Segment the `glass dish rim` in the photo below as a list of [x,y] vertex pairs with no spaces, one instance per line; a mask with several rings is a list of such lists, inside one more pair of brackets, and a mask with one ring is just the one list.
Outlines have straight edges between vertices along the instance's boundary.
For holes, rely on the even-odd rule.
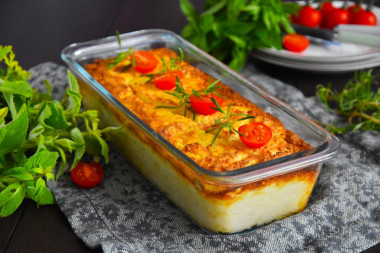
[[338,152],[340,144],[338,138],[316,124],[310,119],[303,115],[287,104],[247,79],[200,49],[185,40],[174,32],[162,29],[146,29],[118,35],[121,41],[140,36],[147,35],[159,34],[173,37],[178,42],[193,50],[222,70],[254,92],[258,93],[271,103],[276,105],[282,110],[286,109],[286,112],[299,121],[306,123],[309,128],[320,135],[324,137],[324,142],[319,146],[308,150],[239,169],[230,171],[214,171],[203,168],[156,132],[134,114],[120,102],[88,73],[74,58],[80,49],[97,46],[108,43],[118,43],[118,39],[116,35],[88,41],[70,44],[62,50],[61,57],[73,72],[94,89],[100,95],[119,110],[120,112],[136,124],[147,134],[153,139],[163,145],[166,150],[180,160],[203,178],[212,182],[227,184],[245,184],[308,167],[332,158]]

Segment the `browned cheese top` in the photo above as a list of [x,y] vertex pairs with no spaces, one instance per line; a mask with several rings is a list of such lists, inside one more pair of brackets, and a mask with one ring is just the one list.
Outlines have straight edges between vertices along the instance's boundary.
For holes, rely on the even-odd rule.
[[[131,62],[128,57],[109,69],[110,58],[106,60],[100,59],[85,66],[86,71],[92,76],[122,103],[126,107],[158,133],[201,166],[207,169],[217,171],[226,171],[238,169],[309,149],[311,146],[292,132],[284,128],[280,120],[260,108],[246,99],[226,85],[220,82],[216,91],[225,98],[222,107],[225,112],[231,102],[231,113],[242,113],[254,116],[256,118],[236,122],[233,127],[237,130],[239,126],[254,121],[263,123],[272,130],[272,138],[267,144],[259,148],[250,148],[243,143],[236,132],[222,129],[213,146],[211,145],[215,132],[206,133],[206,131],[216,126],[215,121],[224,115],[219,112],[209,115],[196,114],[195,121],[190,110],[184,117],[184,107],[180,106],[181,100],[164,90],[159,89],[147,74],[141,74],[132,67],[126,68]],[[183,60],[179,66],[183,74],[181,84],[188,94],[191,94],[193,89],[199,91],[205,89],[210,83],[210,76]],[[160,61],[157,67],[148,74],[160,72],[163,67],[162,59],[168,66],[171,58],[179,57],[174,51],[164,48],[148,50]],[[179,108],[157,108],[157,106],[170,106]],[[212,78],[211,82],[216,80]]]

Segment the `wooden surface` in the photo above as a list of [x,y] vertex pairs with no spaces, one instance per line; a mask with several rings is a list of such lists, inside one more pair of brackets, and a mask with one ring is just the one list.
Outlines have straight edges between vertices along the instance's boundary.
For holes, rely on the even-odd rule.
[[[179,9],[178,1],[172,0],[56,0],[35,0],[31,1],[21,0],[0,0],[0,45],[13,45],[18,60],[24,68],[29,68],[43,62],[51,61],[60,64],[64,64],[60,58],[60,53],[64,47],[72,43],[90,40],[115,34],[116,29],[121,33],[142,29],[155,28],[161,28],[180,33],[186,21]],[[13,253],[20,252],[101,252],[101,249],[89,249],[81,240],[76,237],[68,223],[66,218],[56,205],[37,207],[35,203],[29,200],[25,200],[19,209],[9,217],[0,219],[0,253],[5,252]],[[340,89],[353,76],[353,72],[339,73],[315,73],[295,70],[264,63],[254,59],[250,59],[266,74],[299,88],[308,96],[315,95],[315,86],[320,83],[325,84],[331,82],[336,89]],[[380,252],[380,243],[378,245],[366,251],[366,253]],[[198,9],[202,8],[204,0],[192,1]],[[374,71],[380,78],[380,68],[376,67]]]

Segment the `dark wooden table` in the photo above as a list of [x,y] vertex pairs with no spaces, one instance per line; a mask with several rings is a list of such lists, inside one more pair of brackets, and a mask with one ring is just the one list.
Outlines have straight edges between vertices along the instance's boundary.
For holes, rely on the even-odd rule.
[[[0,45],[13,45],[17,58],[22,66],[27,69],[40,63],[50,61],[60,64],[64,64],[60,58],[60,53],[63,48],[71,43],[90,40],[115,34],[116,29],[121,33],[137,30],[152,28],[161,28],[180,33],[182,28],[188,22],[180,11],[178,2],[173,0],[150,1],[146,0],[41,0],[26,1],[20,0],[0,0]],[[8,218],[0,218],[0,253],[5,252],[101,252],[101,249],[90,249],[79,239],[74,234],[66,218],[56,205],[37,207],[35,203],[29,200],[25,200],[18,210]],[[353,72],[339,73],[315,73],[295,70],[264,63],[254,59],[250,59],[266,74],[299,88],[307,96],[313,96],[315,92],[315,86],[320,83],[325,84],[331,82],[336,89],[340,90],[348,80],[353,77]],[[368,253],[380,252],[380,244],[364,252]],[[202,9],[204,0],[192,1],[198,9]],[[373,69],[380,79],[380,66]]]

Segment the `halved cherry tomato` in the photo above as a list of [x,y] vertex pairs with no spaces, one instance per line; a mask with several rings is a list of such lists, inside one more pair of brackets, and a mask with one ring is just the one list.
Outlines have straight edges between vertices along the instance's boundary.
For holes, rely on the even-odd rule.
[[192,107],[196,113],[204,115],[208,115],[212,114],[216,112],[216,110],[211,108],[212,107],[216,107],[216,106],[213,102],[210,97],[214,98],[220,106],[222,106],[224,99],[216,95],[211,93],[212,94],[206,95],[201,95],[201,98],[192,94],[190,97],[190,103]]
[[322,28],[332,29],[336,26],[342,24],[348,24],[349,22],[349,18],[350,16],[348,10],[339,8],[335,9],[334,9],[326,14],[321,25]]
[[135,62],[135,70],[141,73],[147,73],[151,71],[158,65],[158,61],[155,56],[151,53],[147,51],[136,51],[133,55]]
[[92,162],[88,164],[84,162],[78,162],[78,163],[75,168],[71,170],[71,177],[75,184],[82,188],[92,188],[99,184],[101,181],[103,177],[104,173],[104,171],[101,165],[97,162]]
[[320,11],[317,10],[311,6],[310,5],[306,5],[298,12],[297,23],[301,25],[310,27],[314,28],[318,26],[320,24],[322,16],[321,15]]
[[256,148],[262,147],[263,146],[269,142],[272,137],[272,132],[270,128],[264,124],[259,122],[251,122],[251,123],[243,125],[239,127],[238,131],[244,135],[244,137],[240,135],[239,135],[243,143],[249,147]]
[[176,86],[177,76],[180,81],[182,79],[183,75],[182,71],[178,71],[169,71],[161,75],[161,74],[155,76],[153,79],[154,82],[159,89],[165,90],[169,90],[175,88]]
[[303,51],[309,46],[310,42],[308,38],[300,34],[288,34],[284,36],[283,40],[283,44],[284,48],[290,51],[295,52],[301,52]]
[[376,26],[377,24],[377,19],[376,15],[372,12],[371,11],[361,10],[361,11],[351,14],[350,20],[350,24],[367,25]]

